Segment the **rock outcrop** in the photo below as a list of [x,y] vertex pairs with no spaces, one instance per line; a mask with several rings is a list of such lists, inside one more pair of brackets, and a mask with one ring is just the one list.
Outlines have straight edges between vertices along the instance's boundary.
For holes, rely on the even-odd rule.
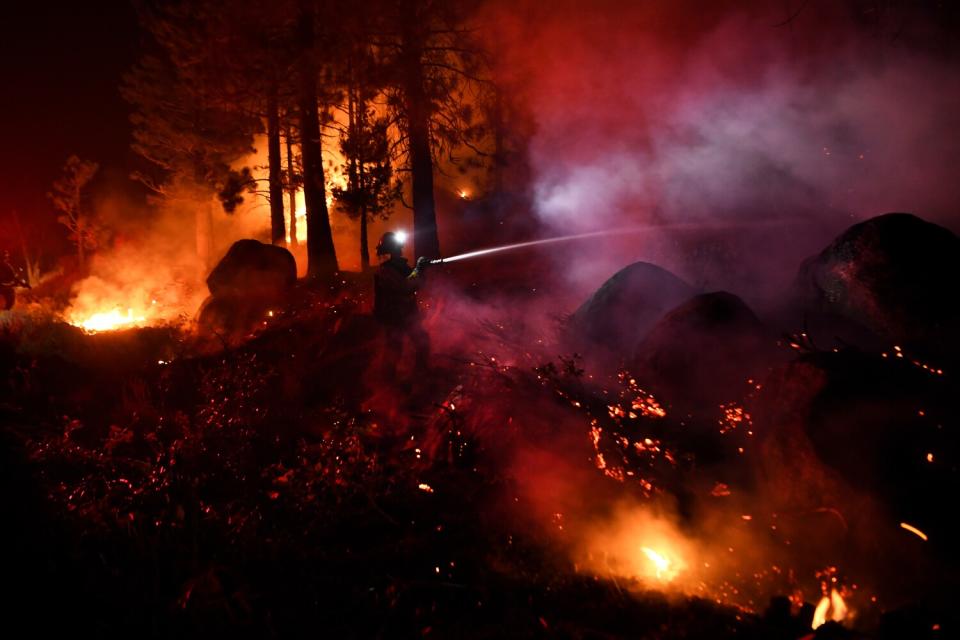
[[958,344],[956,333],[960,326],[960,239],[952,231],[905,213],[892,213],[873,218],[850,227],[821,252],[805,261],[800,269],[797,280],[797,292],[805,312],[838,320],[833,331],[843,339],[860,343],[856,338],[857,328],[862,328],[887,343],[917,345],[932,350]]
[[606,281],[571,317],[570,327],[574,337],[628,357],[653,325],[669,310],[696,293],[694,288],[667,270],[647,262],[638,262],[625,267]]

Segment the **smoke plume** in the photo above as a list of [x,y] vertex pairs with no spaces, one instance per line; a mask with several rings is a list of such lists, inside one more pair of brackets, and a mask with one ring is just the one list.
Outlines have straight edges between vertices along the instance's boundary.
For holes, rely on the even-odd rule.
[[[960,116],[960,97],[944,52],[933,47],[935,27],[908,9],[870,25],[839,3],[805,3],[800,12],[768,3],[610,2],[513,3],[509,10],[492,8],[501,67],[531,111],[536,125],[530,148],[535,213],[548,234],[633,225],[659,226],[661,233],[645,232],[626,242],[605,244],[602,251],[587,246],[577,269],[568,270],[571,281],[589,290],[628,260],[642,258],[663,264],[708,287],[740,287],[745,295],[762,294],[772,281],[793,275],[797,261],[851,222],[889,211],[907,210],[948,226],[957,226],[955,206],[960,190],[951,173],[960,158],[960,143],[951,134]],[[688,246],[690,227],[701,227],[707,235],[692,241],[725,244],[726,251],[767,277],[730,276],[723,261],[697,265]]]

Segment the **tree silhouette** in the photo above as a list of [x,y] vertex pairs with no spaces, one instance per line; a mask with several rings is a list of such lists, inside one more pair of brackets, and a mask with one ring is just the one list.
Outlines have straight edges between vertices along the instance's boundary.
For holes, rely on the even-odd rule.
[[[440,251],[434,197],[434,173],[440,162],[464,164],[459,152],[468,149],[466,165],[492,153],[479,148],[489,135],[484,117],[492,83],[483,77],[488,62],[474,31],[465,25],[478,0],[362,0],[340,7],[326,0],[278,0],[268,6],[253,0],[196,0],[172,3],[149,0],[155,7],[142,10],[143,22],[156,44],[127,77],[123,93],[134,105],[134,147],[154,168],[139,177],[161,197],[169,197],[173,188],[198,194],[198,202],[217,194],[227,212],[243,201],[245,192],[264,193],[270,205],[271,239],[281,245],[285,240],[284,190],[290,202],[291,228],[296,224],[296,188],[303,187],[307,227],[308,277],[326,279],[339,270],[328,211],[323,139],[325,132],[338,131],[347,160],[348,186],[335,194],[342,211],[360,220],[361,236],[365,236],[369,217],[386,215],[397,194],[395,172],[409,172],[414,214],[414,246],[419,255],[438,256]],[[267,179],[254,172],[230,169],[251,150],[254,135],[267,135]],[[350,122],[340,129],[328,115],[332,105],[343,105]],[[369,262],[368,250],[361,248],[363,265]],[[367,108],[380,101],[381,111]]]
[[326,199],[326,189],[322,145],[319,102],[321,93],[318,84],[322,64],[331,61],[326,53],[335,49],[332,24],[318,20],[318,3],[314,0],[299,0],[297,22],[297,55],[296,74],[298,85],[298,109],[303,185],[306,214],[307,233],[308,277],[315,279],[328,279],[334,276],[339,269],[336,256]]
[[96,227],[91,218],[88,208],[84,191],[99,169],[99,165],[94,162],[80,159],[77,155],[71,155],[67,160],[61,177],[53,183],[51,191],[47,194],[55,209],[62,213],[57,220],[69,230],[71,241],[76,245],[78,262],[81,271],[85,266],[87,251],[96,248]]
[[375,111],[370,107],[371,92],[356,84],[348,89],[348,129],[341,135],[340,147],[346,162],[347,188],[335,188],[333,194],[341,210],[360,223],[360,249],[361,267],[365,272],[370,266],[368,231],[368,220],[376,218],[386,219],[392,211],[394,203],[400,198],[402,183],[395,180],[391,160],[390,140],[388,135],[389,119],[385,117],[376,117]]
[[151,38],[147,51],[124,78],[120,93],[133,107],[133,150],[147,161],[147,167],[133,175],[152,192],[152,202],[173,205],[194,212],[197,252],[202,273],[211,265],[211,226],[217,197],[231,179],[230,166],[252,152],[252,136],[260,125],[256,118],[225,106],[223,97],[209,81],[212,45],[209,36],[210,14],[208,3],[178,3],[159,7],[141,6],[140,21]]
[[380,4],[382,16],[371,39],[372,45],[381,51],[390,72],[388,95],[395,122],[401,133],[396,143],[406,156],[406,168],[411,174],[414,223],[414,244],[417,255],[439,258],[440,250],[434,192],[434,172],[437,158],[446,155],[448,160],[457,162],[452,150],[465,146],[477,152],[477,142],[487,134],[473,105],[491,83],[482,77],[486,57],[472,30],[464,25],[477,3],[467,0],[383,0]]

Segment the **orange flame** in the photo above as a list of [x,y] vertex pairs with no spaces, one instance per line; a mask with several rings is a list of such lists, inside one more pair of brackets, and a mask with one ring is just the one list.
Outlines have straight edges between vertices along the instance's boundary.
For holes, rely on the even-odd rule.
[[811,628],[816,629],[829,621],[842,622],[847,616],[848,608],[842,597],[836,589],[831,589],[829,595],[824,595],[818,604],[815,610]]
[[655,568],[655,577],[660,580],[668,581],[676,575],[676,571],[671,570],[672,563],[670,559],[658,552],[648,547],[641,547],[641,550],[653,564]]
[[84,318],[72,316],[69,322],[89,333],[95,333],[142,325],[147,319],[141,315],[134,315],[134,310],[129,307],[124,315],[118,307],[108,311],[96,312]]

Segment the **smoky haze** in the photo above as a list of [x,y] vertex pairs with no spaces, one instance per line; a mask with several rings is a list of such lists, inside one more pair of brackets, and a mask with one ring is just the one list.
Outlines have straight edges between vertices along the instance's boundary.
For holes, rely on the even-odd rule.
[[[747,2],[489,2],[486,18],[498,31],[492,46],[508,97],[523,104],[533,121],[527,156],[532,182],[528,187],[541,238],[615,228],[630,231],[536,251],[570,292],[568,299],[545,295],[541,308],[532,302],[501,324],[514,330],[519,315],[529,327],[559,311],[570,311],[616,271],[638,259],[660,264],[703,290],[729,289],[760,311],[776,306],[804,258],[818,251],[847,225],[889,211],[909,211],[956,231],[957,219],[960,99],[949,48],[942,46],[940,28],[929,14],[908,12],[865,21],[845,3],[795,2],[771,6]],[[680,516],[670,504],[656,509],[604,496],[595,483],[576,475],[583,446],[572,435],[570,446],[515,445],[517,485],[538,511],[538,522],[549,521],[578,563],[602,560],[593,570],[641,576],[652,567],[634,542],[647,534],[655,551],[671,547],[690,563],[711,556],[710,572],[697,566],[698,578],[721,577],[754,564],[809,563],[803,575],[812,575],[816,564],[837,554],[847,526],[824,510],[815,522],[808,512],[751,529],[782,500],[765,487],[698,505],[697,518]],[[893,516],[862,506],[870,500],[856,496],[843,499],[871,525],[863,529],[888,533]],[[450,325],[461,302],[465,319],[482,316],[473,301],[447,302],[443,326]],[[797,543],[790,551],[774,546],[766,534],[779,528]],[[733,470],[737,462],[705,470],[700,475]],[[605,553],[610,548],[634,550],[620,559]],[[543,320],[535,333],[549,336],[549,323]],[[690,493],[723,496],[697,486]],[[536,417],[522,416],[517,424],[536,424]]]
[[798,263],[850,223],[888,211],[909,211],[956,229],[960,141],[952,134],[960,123],[960,92],[932,16],[908,9],[874,18],[843,3],[806,3],[799,12],[788,3],[604,2],[524,2],[488,7],[497,31],[496,48],[500,70],[531,113],[535,124],[529,150],[534,210],[545,236],[641,224],[662,228],[603,243],[582,243],[564,254],[571,283],[585,294],[618,269],[637,258],[659,263],[704,288],[729,288],[754,301],[767,299],[795,274]]

